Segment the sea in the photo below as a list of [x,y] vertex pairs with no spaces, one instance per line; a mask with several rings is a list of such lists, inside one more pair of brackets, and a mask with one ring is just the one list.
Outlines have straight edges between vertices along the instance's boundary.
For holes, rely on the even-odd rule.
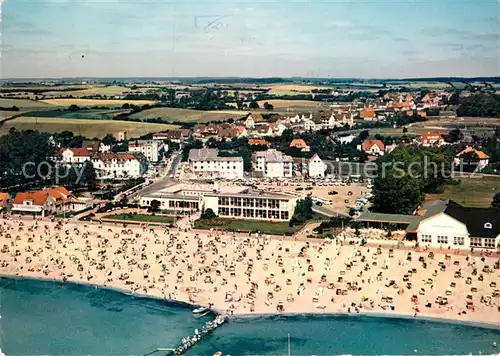
[[[172,348],[178,345],[182,338],[193,334],[195,329],[201,327],[210,317],[195,319],[192,313],[192,306],[164,300],[139,297],[112,290],[77,284],[45,281],[33,279],[0,278],[0,349],[7,355],[143,355],[157,348]],[[187,355],[212,355],[219,350],[224,355],[287,355],[289,346],[291,355],[423,355],[492,354],[500,351],[492,346],[495,341],[500,346],[500,329],[424,320],[353,315],[321,316],[301,315],[289,316],[277,315],[232,318],[188,351]]]

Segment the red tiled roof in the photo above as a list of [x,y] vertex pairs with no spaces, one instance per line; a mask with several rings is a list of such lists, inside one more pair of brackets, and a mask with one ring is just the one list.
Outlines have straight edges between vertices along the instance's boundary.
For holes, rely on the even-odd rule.
[[375,116],[375,112],[373,108],[369,107],[370,108],[365,108],[360,112],[360,116],[363,118],[374,118]]
[[0,192],[0,206],[1,206],[7,201],[9,196],[8,193],[6,193]]
[[268,142],[264,139],[249,139],[248,142],[249,145],[262,145],[269,146],[269,142]]
[[306,142],[302,139],[293,139],[289,145],[289,147],[294,147],[302,149],[307,147],[307,146]]
[[489,159],[489,156],[483,152],[475,149],[473,147],[469,146],[468,145],[465,149],[458,153],[457,153],[456,157],[459,157],[464,154],[470,152],[474,152],[480,160],[487,159]]
[[23,204],[25,200],[33,200],[33,204],[39,206],[43,206],[47,199],[49,195],[50,194],[46,191],[39,191],[35,192],[21,192],[17,193],[13,201],[13,204]]
[[381,151],[383,151],[385,150],[385,146],[382,141],[375,139],[368,139],[363,142],[362,147],[363,151],[368,151],[375,145],[377,145]]

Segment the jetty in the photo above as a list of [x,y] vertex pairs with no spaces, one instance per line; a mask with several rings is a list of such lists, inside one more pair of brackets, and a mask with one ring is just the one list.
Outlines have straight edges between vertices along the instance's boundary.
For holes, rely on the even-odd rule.
[[165,355],[181,355],[196,344],[198,342],[208,335],[214,330],[221,325],[227,321],[227,317],[222,315],[218,315],[212,320],[208,321],[202,326],[200,330],[195,329],[194,334],[183,338],[178,346],[174,348],[158,348],[147,353],[142,356],[146,356],[154,354],[160,352],[165,352]]

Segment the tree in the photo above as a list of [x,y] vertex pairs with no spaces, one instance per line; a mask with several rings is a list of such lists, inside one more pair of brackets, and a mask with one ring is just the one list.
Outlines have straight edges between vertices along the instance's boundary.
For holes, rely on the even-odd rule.
[[78,105],[73,104],[69,106],[68,109],[70,111],[77,111],[81,109],[77,106]]
[[102,140],[102,143],[105,145],[112,145],[116,144],[117,141],[115,137],[112,135],[108,133]]
[[405,137],[406,135],[406,134],[408,131],[407,127],[403,127],[403,128],[402,132]]
[[161,207],[161,202],[155,199],[153,200],[152,200],[150,204],[150,208],[151,212],[155,212],[159,211],[160,205]]
[[200,216],[202,220],[203,219],[208,220],[215,219],[217,216],[211,208],[207,208],[209,209],[205,209],[202,215]]
[[311,218],[312,218],[312,207],[313,205],[312,198],[309,196],[305,198],[297,201],[295,208],[293,217],[298,221],[303,222]]
[[257,109],[259,108],[259,104],[256,102],[258,101],[252,100],[249,105],[249,108],[252,109]]
[[130,104],[128,103],[124,103],[121,108],[125,110],[131,109],[130,108]]
[[264,105],[264,109],[267,110],[271,111],[274,110],[274,106],[271,104],[267,102],[265,102]]
[[464,135],[462,134],[460,129],[458,128],[454,128],[456,129],[451,130],[446,137],[448,142],[453,143],[454,143],[458,142],[462,140]]
[[362,131],[361,131],[359,135],[359,139],[362,141],[366,140],[369,136],[369,132],[368,130],[364,130]]
[[500,192],[497,192],[493,197],[491,204],[491,207],[495,208],[499,208],[500,210]]

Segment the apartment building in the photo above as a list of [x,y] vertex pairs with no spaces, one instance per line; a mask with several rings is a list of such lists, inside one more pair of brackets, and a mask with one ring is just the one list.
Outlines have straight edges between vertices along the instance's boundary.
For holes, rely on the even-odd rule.
[[136,140],[134,141],[130,141],[128,145],[130,152],[135,152],[142,153],[146,157],[149,162],[157,162],[159,158],[160,146],[159,142],[154,140]]
[[148,166],[146,157],[142,153],[136,152],[125,152],[121,153],[107,152],[101,152],[91,156],[91,161],[96,172],[96,177],[100,179],[124,179],[141,177],[147,170]]
[[274,149],[269,149],[265,151],[256,152],[254,155],[254,170],[255,172],[263,174],[264,177],[271,178],[276,178],[293,177],[293,160],[291,156],[285,155],[281,152]]
[[325,164],[317,154],[314,154],[311,158],[308,163],[308,171],[309,177],[314,178],[322,178],[325,176],[326,166]]
[[188,161],[190,168],[194,173],[232,179],[237,178],[242,178],[244,175],[244,162],[242,157],[223,157],[219,156],[219,152],[217,149],[204,148],[200,149],[191,149],[189,153]]
[[77,164],[86,162],[90,161],[92,152],[86,148],[61,148],[56,156],[56,161],[65,164]]

